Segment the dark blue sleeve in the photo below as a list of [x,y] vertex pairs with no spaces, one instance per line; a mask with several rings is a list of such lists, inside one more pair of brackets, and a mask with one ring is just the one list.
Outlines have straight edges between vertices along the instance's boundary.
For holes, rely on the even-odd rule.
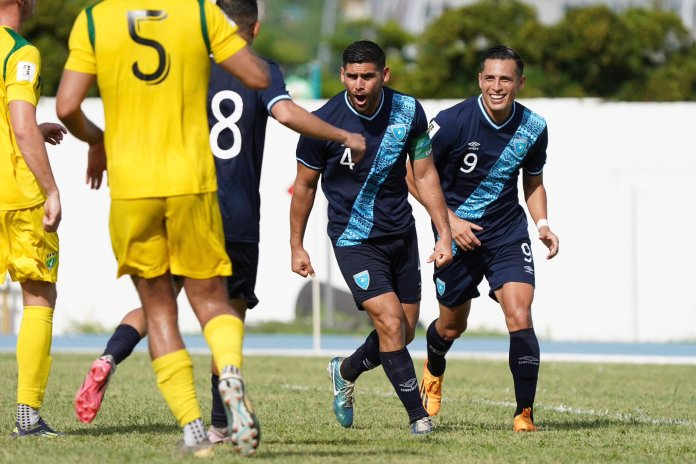
[[296,153],[296,157],[297,161],[314,170],[323,171],[326,165],[326,155],[327,151],[326,146],[326,142],[309,137],[301,136],[298,142]]
[[271,80],[271,85],[266,89],[260,91],[260,95],[261,101],[269,114],[272,116],[271,109],[278,101],[291,98],[286,88],[286,86],[282,72],[276,63],[268,61]]
[[545,127],[539,137],[530,150],[524,162],[524,169],[527,174],[532,175],[538,175],[542,173],[547,158],[548,132],[547,127]]
[[447,157],[456,139],[456,130],[457,125],[449,123],[448,113],[445,111],[440,111],[430,123],[428,129],[432,144],[433,158],[436,164],[441,160]]

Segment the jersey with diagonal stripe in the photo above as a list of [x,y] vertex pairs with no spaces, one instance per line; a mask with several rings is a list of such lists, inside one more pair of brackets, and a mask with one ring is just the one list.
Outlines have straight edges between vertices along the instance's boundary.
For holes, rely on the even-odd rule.
[[45,196],[35,177],[27,165],[17,144],[10,119],[9,102],[20,100],[36,106],[40,95],[40,80],[41,63],[39,51],[10,27],[0,27],[0,59],[3,63],[2,72],[2,86],[0,86],[0,98],[5,106],[0,115],[0,210],[15,210],[27,208],[43,203]]
[[338,143],[301,137],[297,149],[297,160],[308,167],[322,172],[322,188],[328,201],[328,233],[337,246],[349,246],[359,244],[368,239],[400,234],[408,230],[414,223],[411,207],[407,199],[408,191],[405,179],[407,152],[415,159],[430,152],[430,141],[427,134],[427,120],[421,104],[414,98],[384,87],[381,102],[375,114],[369,117],[357,113],[350,104],[346,92],[340,92],[314,114],[333,125],[351,132],[361,133],[366,138],[367,148],[365,157],[355,165],[347,155],[350,150]]
[[236,79],[217,65],[212,66],[208,97],[208,118],[210,129],[210,141],[215,160],[218,182],[218,195],[226,240],[236,242],[259,243],[260,201],[259,189],[267,123],[272,107],[279,101],[291,98],[287,91],[281,70],[276,63],[267,60],[271,77],[271,85],[266,89],[259,91],[251,90],[245,87]]
[[546,122],[543,118],[518,102],[514,102],[510,117],[502,124],[495,124],[487,114],[481,96],[470,98],[439,113],[431,122],[429,130],[433,146],[433,155],[448,206],[461,218],[481,226],[484,230],[474,232],[484,246],[493,247],[522,239],[528,236],[526,215],[519,201],[517,184],[521,167],[530,175],[541,175],[546,159],[546,151],[548,139]]
[[208,0],[104,0],[80,12],[75,22],[69,40],[70,53],[65,69],[96,75],[105,114],[105,145],[108,161],[108,175],[111,197],[117,199],[160,197],[211,192],[217,189],[215,169],[210,149],[206,107],[207,90],[210,73],[210,53],[218,63],[228,58],[245,46],[245,41],[236,34],[237,26],[228,21],[220,9]]

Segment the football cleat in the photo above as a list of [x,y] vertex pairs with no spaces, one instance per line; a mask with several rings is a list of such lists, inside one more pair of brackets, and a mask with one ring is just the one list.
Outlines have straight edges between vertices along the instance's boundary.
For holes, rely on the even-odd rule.
[[411,433],[415,435],[426,435],[432,433],[433,429],[432,421],[430,417],[424,417],[410,424]]
[[39,418],[39,421],[33,426],[27,429],[21,428],[18,422],[15,422],[15,426],[13,432],[11,433],[11,437],[16,438],[31,436],[54,437],[64,435],[64,433],[56,431],[52,429],[46,424],[42,418]]
[[327,373],[333,385],[333,409],[336,419],[340,425],[347,428],[352,426],[353,422],[354,389],[355,383],[344,379],[341,375],[340,370],[340,366],[344,359],[340,357],[335,357],[329,363],[327,369]]
[[515,416],[513,423],[513,430],[516,432],[533,432],[537,431],[537,427],[534,424],[531,417],[532,408],[528,407],[523,409],[521,414]]
[[225,410],[228,424],[227,437],[232,444],[236,452],[243,456],[252,455],[256,453],[260,440],[260,425],[254,412],[241,375],[237,369],[233,367],[232,372],[225,373],[220,376],[218,387]]
[[182,439],[177,446],[177,453],[178,457],[191,456],[198,458],[209,458],[214,456],[213,444],[206,438],[201,442],[195,445],[187,445]]
[[420,395],[423,406],[431,417],[438,414],[441,406],[442,396],[442,387],[444,374],[440,376],[435,376],[431,374],[428,368],[428,362],[426,358],[423,370],[422,379],[420,387]]
[[211,426],[208,431],[208,438],[212,444],[225,443],[231,443],[231,438],[229,437],[229,433],[227,427],[221,427]]
[[89,423],[93,421],[99,410],[109,382],[112,375],[115,370],[115,364],[112,356],[108,355],[100,358],[94,361],[81,387],[77,393],[74,400],[74,405],[77,418],[84,423]]

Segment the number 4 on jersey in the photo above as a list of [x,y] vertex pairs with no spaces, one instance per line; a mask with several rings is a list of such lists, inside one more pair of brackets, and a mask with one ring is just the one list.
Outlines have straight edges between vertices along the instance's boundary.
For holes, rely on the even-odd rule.
[[351,150],[347,147],[344,151],[343,155],[340,161],[340,164],[343,165],[348,166],[350,170],[353,170],[355,163],[352,162]]

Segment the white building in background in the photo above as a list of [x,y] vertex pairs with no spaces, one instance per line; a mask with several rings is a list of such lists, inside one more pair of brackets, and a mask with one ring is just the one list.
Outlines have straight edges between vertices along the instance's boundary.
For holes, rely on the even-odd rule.
[[[342,0],[344,16],[355,19],[372,17],[379,22],[390,20],[397,20],[408,32],[421,33],[427,24],[438,17],[447,9],[460,7],[475,3],[480,0]],[[537,10],[540,21],[545,24],[552,24],[561,20],[569,8],[580,7],[600,4],[604,4],[617,11],[631,7],[659,8],[675,12],[681,17],[684,24],[696,37],[696,0],[522,0],[528,4],[534,6]]]

